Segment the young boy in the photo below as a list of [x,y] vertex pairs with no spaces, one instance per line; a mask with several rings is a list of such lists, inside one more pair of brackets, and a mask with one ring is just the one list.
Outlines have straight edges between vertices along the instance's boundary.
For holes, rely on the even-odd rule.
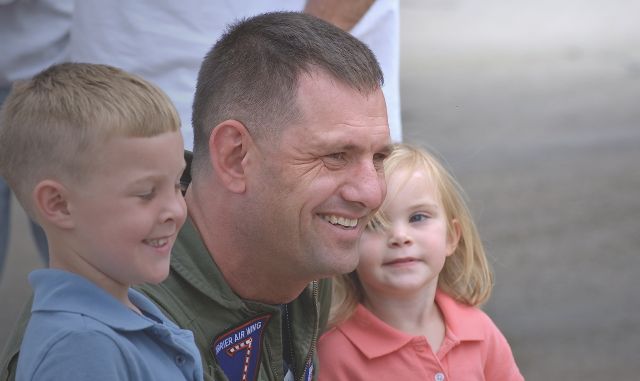
[[17,373],[17,380],[202,380],[203,374],[200,356],[190,331],[180,329],[166,318],[146,297],[130,288],[132,284],[161,282],[168,274],[171,247],[186,217],[186,208],[181,192],[179,180],[185,165],[178,116],[167,96],[151,84],[113,67],[91,64],[67,63],[50,67],[30,80],[15,85],[3,107],[0,128],[0,171],[29,215],[44,228],[49,242],[50,268],[33,271],[29,277],[34,293],[32,315],[22,344]]

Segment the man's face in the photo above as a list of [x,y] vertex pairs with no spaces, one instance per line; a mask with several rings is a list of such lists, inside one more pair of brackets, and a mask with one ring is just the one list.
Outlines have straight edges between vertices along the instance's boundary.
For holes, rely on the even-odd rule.
[[385,102],[382,91],[378,90],[366,96],[336,81],[328,75],[316,71],[311,75],[302,75],[299,81],[297,103],[301,117],[290,125],[284,126],[279,140],[273,147],[262,143],[259,148],[261,159],[246,189],[253,194],[247,207],[247,217],[262,255],[269,256],[272,270],[299,279],[316,279],[352,271],[358,263],[358,241],[371,215],[381,204],[387,191],[382,170],[384,160],[388,154],[390,141]]

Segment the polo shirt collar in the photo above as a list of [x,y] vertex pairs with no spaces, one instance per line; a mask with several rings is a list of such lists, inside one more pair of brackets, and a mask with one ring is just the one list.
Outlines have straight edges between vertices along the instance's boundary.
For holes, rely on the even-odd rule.
[[[31,312],[67,312],[85,315],[117,330],[126,331],[133,331],[145,329],[154,325],[152,320],[138,314],[130,309],[104,290],[80,275],[57,269],[39,269],[29,274],[29,281],[34,291],[34,299]],[[162,314],[158,308],[141,294],[133,289],[129,289],[129,297],[132,303],[147,315],[159,322],[163,322]]]
[[395,351],[409,343],[414,337],[396,329],[381,320],[361,304],[358,304],[354,313],[349,319],[337,328],[369,359],[376,358]]
[[439,289],[436,292],[435,300],[443,315],[447,329],[451,335],[460,341],[475,341],[484,339],[484,329],[480,319],[478,318],[481,313],[476,307],[460,303],[444,292]]
[[[389,325],[381,320],[361,304],[358,304],[354,313],[347,321],[337,327],[367,358],[371,359],[383,356],[396,351],[418,338],[401,331]],[[477,312],[474,307],[464,305],[456,301],[445,293],[438,290],[435,299],[444,317],[448,337],[455,342],[482,340],[482,327],[477,321],[475,316]],[[419,340],[425,340],[420,335]]]

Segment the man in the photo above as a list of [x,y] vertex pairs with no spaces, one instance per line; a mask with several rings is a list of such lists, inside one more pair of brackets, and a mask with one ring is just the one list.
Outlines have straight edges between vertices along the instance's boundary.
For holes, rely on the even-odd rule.
[[[367,222],[382,201],[386,191],[381,165],[389,150],[389,134],[380,67],[370,50],[351,35],[317,18],[299,13],[268,13],[234,24],[205,57],[199,75],[193,109],[194,155],[191,169],[192,181],[185,196],[190,215],[174,246],[170,278],[158,286],[145,285],[141,287],[180,327],[192,330],[202,356],[206,380],[305,380],[313,378],[316,341],[328,314],[330,282],[317,280],[353,270],[358,262],[357,242]],[[17,338],[13,337],[3,359],[3,380],[15,361]]]

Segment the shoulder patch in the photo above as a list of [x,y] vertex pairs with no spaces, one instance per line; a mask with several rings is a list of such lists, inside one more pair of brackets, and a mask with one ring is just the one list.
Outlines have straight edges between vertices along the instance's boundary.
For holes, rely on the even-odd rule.
[[262,315],[231,329],[219,335],[213,342],[210,349],[217,361],[229,380],[234,381],[252,381],[256,380],[259,368],[263,336],[264,330],[270,319],[271,315]]

